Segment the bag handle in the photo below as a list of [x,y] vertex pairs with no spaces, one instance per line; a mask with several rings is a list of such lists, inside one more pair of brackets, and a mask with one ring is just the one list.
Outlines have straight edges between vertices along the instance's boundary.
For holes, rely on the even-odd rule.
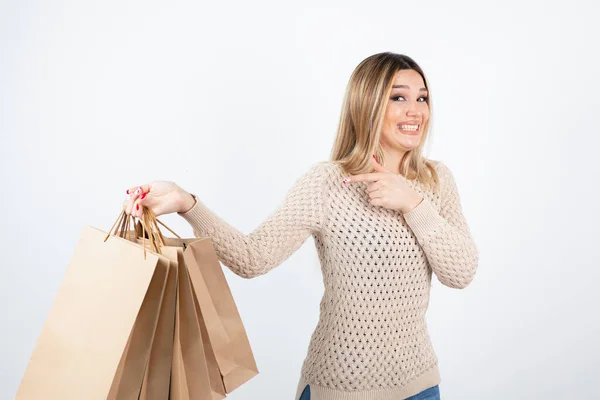
[[[148,232],[149,245],[155,253],[162,254],[161,247],[165,245],[165,239],[160,229],[159,224],[161,225],[178,238],[182,238],[178,234],[159,220],[157,218],[154,212],[148,207],[142,206],[142,218],[137,222],[141,223],[142,228],[142,232],[144,259],[146,259],[146,232]],[[133,222],[133,227],[135,227],[135,217],[129,216],[123,209],[111,227],[104,240],[104,243],[110,237],[111,233],[115,236],[125,238],[127,234],[130,240],[134,242],[134,238],[131,237],[130,220]]]

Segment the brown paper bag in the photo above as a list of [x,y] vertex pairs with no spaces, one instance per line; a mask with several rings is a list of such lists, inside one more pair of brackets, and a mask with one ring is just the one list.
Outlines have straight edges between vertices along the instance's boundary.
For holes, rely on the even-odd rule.
[[190,276],[206,328],[211,347],[214,351],[225,388],[228,394],[258,374],[258,370],[244,326],[210,238],[204,238],[190,243],[184,253],[185,264],[189,272]]
[[[183,249],[183,260],[180,260],[180,273],[179,290],[185,290],[183,271],[188,274],[192,289],[194,308],[203,341],[202,345],[204,353],[202,357],[205,361],[213,396],[224,396],[258,374],[258,370],[245,329],[210,238],[178,239],[160,237],[165,245]],[[190,388],[190,378],[185,376],[185,344],[180,353],[177,348],[188,331],[195,338],[195,318],[191,318],[193,323],[186,326],[176,322],[176,329],[172,370],[172,380]],[[177,321],[190,321],[185,315],[186,305],[178,295],[178,312]],[[182,399],[192,394],[172,387],[172,395]],[[150,233],[144,231],[139,223],[132,235],[151,237]],[[213,362],[217,364],[220,380],[212,366]],[[197,366],[200,361],[195,360],[190,362]],[[201,366],[202,376],[204,376],[205,366]],[[220,383],[224,385],[224,394]]]
[[177,253],[175,249],[163,249],[163,255],[170,259],[169,271],[164,296],[162,301],[158,323],[151,350],[148,365],[146,369],[141,389],[139,400],[163,400],[168,399],[173,351],[175,323],[175,316],[178,280],[178,263],[170,260],[177,258]]
[[[194,242],[199,239],[178,239],[162,238],[166,244],[170,244],[175,246],[161,246],[162,253],[170,259],[172,264],[178,267],[177,296],[175,311],[174,335],[171,336],[172,344],[171,384],[170,391],[172,399],[179,399],[220,400],[226,397],[225,389],[215,356],[208,339],[204,322],[201,318],[197,300],[192,288],[187,270],[184,263],[183,251],[186,243]],[[137,236],[137,232],[128,232],[124,237]],[[145,377],[143,385],[149,385],[150,377]],[[164,360],[156,361],[160,367],[164,367]],[[148,368],[152,370],[154,361],[151,360]],[[138,237],[135,242],[142,243],[142,239]],[[167,256],[168,251],[172,252]]]
[[[152,235],[149,240],[140,240],[139,244],[144,245],[144,256],[146,252],[146,245],[160,253],[158,266],[131,333],[110,391],[107,400],[143,399],[150,398],[161,400],[168,398],[174,324],[174,309],[176,297],[176,286],[177,264],[172,265],[177,256],[175,249],[162,249],[156,241],[156,237]],[[115,224],[120,221],[120,227],[114,232],[115,236],[124,237],[123,233],[129,227],[129,219],[123,212]],[[146,217],[145,225],[148,229],[152,229],[150,222]],[[136,242],[135,235],[129,235],[126,239]],[[145,228],[140,231],[145,235]],[[171,281],[167,287],[169,276]],[[160,281],[154,284],[155,279]]]
[[106,400],[131,332],[161,257],[150,252],[142,256],[141,245],[113,236],[107,237],[106,232],[87,226],[82,232],[58,292],[32,354],[16,396],[16,400],[82,400]]
[[[193,302],[193,311],[191,305],[185,307],[190,307],[189,313],[195,312],[196,315],[192,318],[185,320],[184,324],[193,323],[193,326],[186,326],[185,330],[191,332],[200,332],[202,343],[204,350],[204,358],[208,372],[210,385],[213,399],[221,399],[226,397],[226,392],[216,356],[208,335],[208,331],[198,301],[197,296],[190,281],[189,288]],[[202,238],[193,238],[189,239],[175,238],[164,238],[165,244],[169,246],[173,246],[178,248],[181,266],[184,266],[189,280],[189,273],[184,261],[184,254],[188,246],[193,243],[200,240],[205,240]]]
[[181,382],[186,382],[189,399],[208,400],[220,400],[226,397],[225,391],[212,349],[206,347],[202,335],[201,325],[196,312],[194,296],[188,272],[183,263],[183,251],[178,249],[182,267],[179,271],[180,276],[178,298],[178,327],[179,335],[175,337],[174,347],[180,349],[181,358],[178,366],[173,366],[173,370],[183,371],[184,378],[177,378]]
[[128,340],[126,348],[123,354],[109,394],[106,400],[129,399],[138,398],[149,359],[154,337],[157,330],[157,326],[166,286],[169,269],[169,260],[161,256],[153,277]]

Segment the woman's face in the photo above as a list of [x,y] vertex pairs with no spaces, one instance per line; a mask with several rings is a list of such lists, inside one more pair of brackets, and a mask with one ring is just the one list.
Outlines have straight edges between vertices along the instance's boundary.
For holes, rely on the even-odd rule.
[[424,82],[420,74],[414,70],[401,70],[396,73],[391,94],[388,100],[381,137],[382,147],[389,151],[400,152],[404,153],[417,147],[421,142],[423,126],[429,119],[429,107],[426,101],[428,94],[425,88]]

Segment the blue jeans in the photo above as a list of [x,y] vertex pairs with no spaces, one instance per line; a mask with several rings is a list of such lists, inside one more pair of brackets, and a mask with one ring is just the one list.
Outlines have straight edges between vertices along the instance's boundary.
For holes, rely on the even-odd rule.
[[404,400],[440,400],[440,394],[439,385],[434,386],[414,395],[407,398]]
[[[403,400],[441,400],[440,395],[439,385],[436,385],[421,392],[409,397]],[[308,384],[304,389],[299,400],[310,400],[310,387]]]

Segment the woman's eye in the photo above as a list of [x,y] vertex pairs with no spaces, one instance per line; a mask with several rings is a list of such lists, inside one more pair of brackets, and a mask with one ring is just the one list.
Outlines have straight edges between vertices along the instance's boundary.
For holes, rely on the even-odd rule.
[[[420,102],[427,102],[428,98],[427,96],[423,96],[418,99],[424,99]],[[396,100],[400,98],[404,99],[404,97],[399,95],[400,96],[396,96],[392,97],[392,100]]]

